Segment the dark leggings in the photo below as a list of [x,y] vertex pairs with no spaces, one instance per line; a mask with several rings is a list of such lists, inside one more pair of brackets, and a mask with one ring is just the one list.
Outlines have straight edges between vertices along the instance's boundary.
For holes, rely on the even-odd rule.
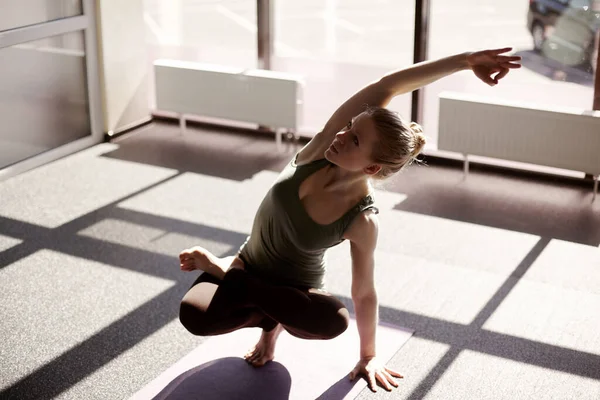
[[219,335],[248,327],[259,327],[267,331],[274,329],[279,322],[291,335],[305,339],[331,339],[341,334],[348,328],[349,314],[343,303],[331,295],[313,290],[272,284],[262,281],[244,270],[232,269],[220,280],[203,272],[183,298],[180,308],[180,321],[187,330],[196,335],[205,336]]

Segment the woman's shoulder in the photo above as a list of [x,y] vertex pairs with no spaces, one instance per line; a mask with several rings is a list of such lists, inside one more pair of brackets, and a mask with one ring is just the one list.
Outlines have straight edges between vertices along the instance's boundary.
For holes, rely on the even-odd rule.
[[301,165],[310,163],[324,158],[324,154],[327,149],[331,144],[333,137],[321,131],[314,136],[296,155],[295,160],[296,165]]
[[359,213],[358,213],[344,233],[343,238],[362,247],[374,249],[377,241],[379,226],[378,211],[370,208]]

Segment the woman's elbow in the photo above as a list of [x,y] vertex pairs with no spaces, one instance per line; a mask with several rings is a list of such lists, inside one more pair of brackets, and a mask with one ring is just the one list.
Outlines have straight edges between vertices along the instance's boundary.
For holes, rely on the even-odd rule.
[[355,304],[358,303],[362,304],[371,303],[377,303],[378,299],[377,298],[377,293],[375,289],[371,289],[363,290],[357,289],[359,290],[353,290],[351,296],[352,294],[352,299]]

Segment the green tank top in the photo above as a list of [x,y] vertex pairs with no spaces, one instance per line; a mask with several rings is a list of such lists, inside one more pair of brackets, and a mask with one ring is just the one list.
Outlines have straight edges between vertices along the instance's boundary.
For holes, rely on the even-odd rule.
[[323,225],[317,223],[308,215],[298,195],[301,183],[310,175],[330,164],[329,160],[321,159],[299,166],[295,162],[297,155],[286,166],[265,196],[255,216],[251,233],[241,248],[239,255],[244,261],[249,272],[275,283],[300,287],[323,288],[326,267],[325,250],[342,242],[344,233],[354,218],[361,212],[367,209],[377,210],[373,205],[374,201],[371,195],[365,196],[360,202],[331,224]]

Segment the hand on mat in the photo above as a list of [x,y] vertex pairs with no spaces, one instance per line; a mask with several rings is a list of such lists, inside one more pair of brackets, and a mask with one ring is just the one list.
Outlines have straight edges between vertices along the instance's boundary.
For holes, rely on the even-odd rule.
[[521,66],[519,62],[521,60],[521,56],[507,56],[501,54],[512,50],[512,48],[508,47],[506,48],[481,51],[472,53],[467,56],[467,62],[469,67],[479,79],[491,86],[495,86],[503,77],[507,75],[510,69],[520,68]]
[[349,376],[350,380],[354,380],[358,376],[363,376],[367,381],[369,387],[373,392],[377,392],[377,382],[388,391],[392,391],[392,387],[398,387],[398,384],[394,378],[404,378],[401,374],[388,368],[376,358],[368,358],[366,359],[361,359],[357,364]]

